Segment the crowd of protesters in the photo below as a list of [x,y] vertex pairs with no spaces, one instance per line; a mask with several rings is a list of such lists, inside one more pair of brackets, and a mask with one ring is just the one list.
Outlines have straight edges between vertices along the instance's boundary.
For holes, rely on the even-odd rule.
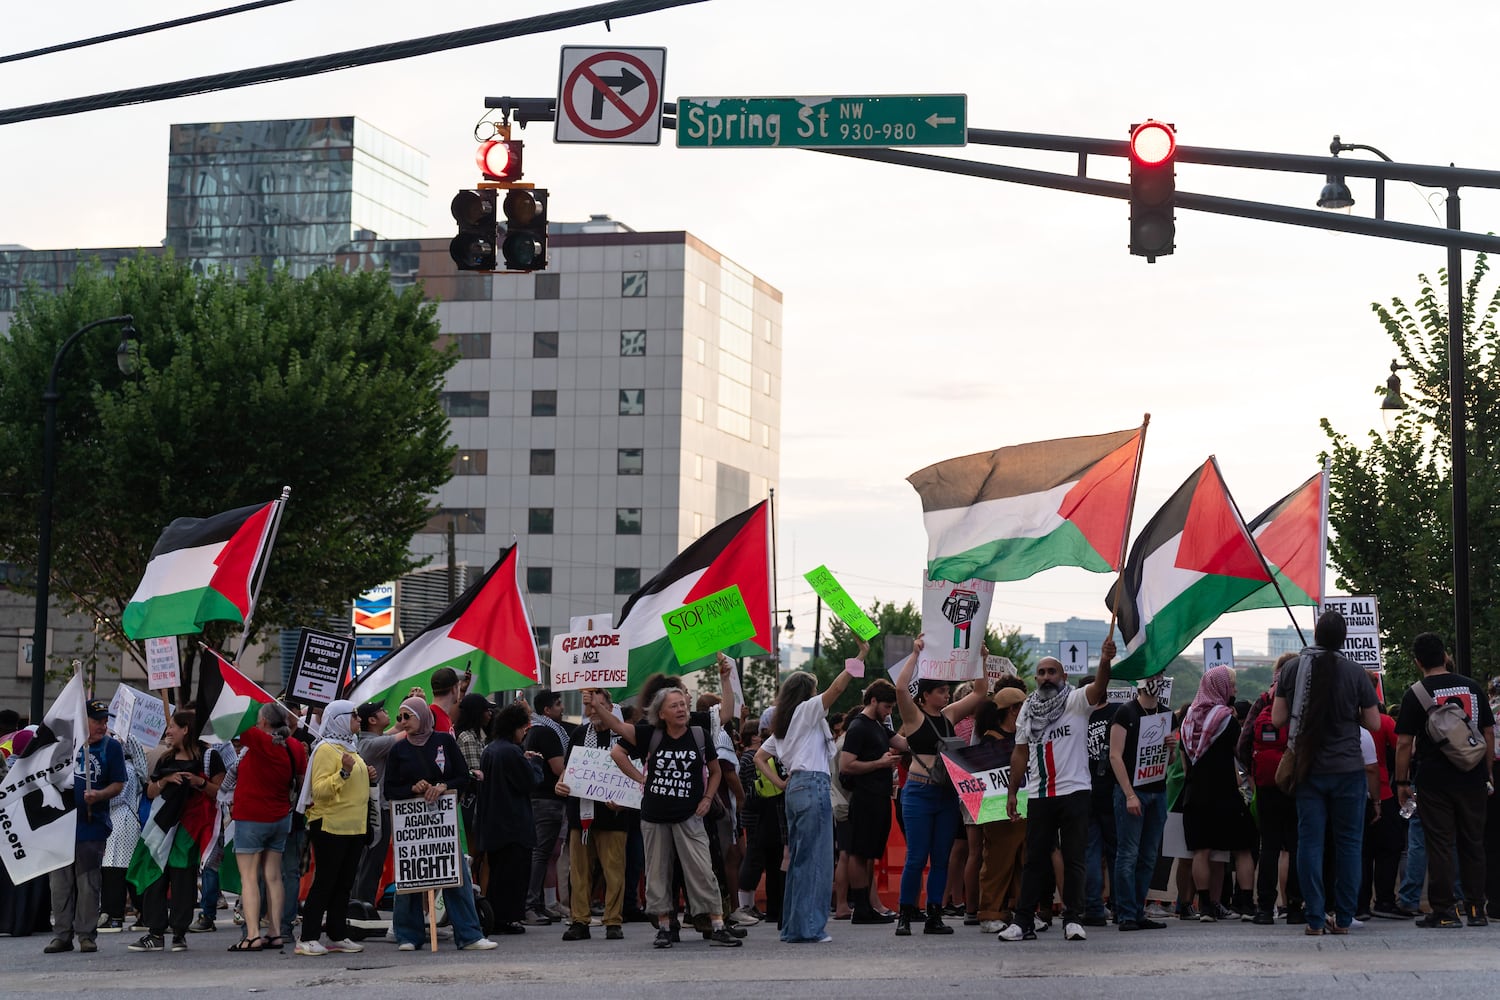
[[[158,748],[108,735],[109,705],[90,700],[88,743],[78,752],[76,861],[48,876],[52,935],[45,952],[96,951],[99,934],[140,931],[128,951],[187,951],[189,935],[218,931],[224,892],[236,894],[234,952],[358,953],[389,887],[390,802],[457,795],[465,857],[459,886],[442,890],[445,915],[435,933],[462,950],[492,950],[495,938],[560,925],[563,941],[626,938],[625,924],[649,922],[652,947],[673,948],[687,927],[716,947],[741,947],[754,924],[774,924],[783,943],[826,943],[839,922],[893,926],[895,936],[955,933],[954,919],[1007,943],[1030,941],[1059,921],[1065,941],[1086,941],[1088,928],[1162,929],[1166,918],[1298,925],[1309,935],[1346,934],[1376,916],[1438,928],[1484,925],[1500,898],[1500,819],[1496,819],[1494,710],[1500,691],[1454,673],[1440,637],[1423,633],[1410,646],[1423,677],[1388,708],[1377,702],[1377,680],[1340,654],[1346,625],[1334,611],[1318,619],[1313,647],[1278,659],[1271,688],[1252,703],[1238,701],[1234,670],[1215,666],[1175,713],[1162,700],[1162,677],[1138,681],[1124,702],[1108,697],[1114,643],[1105,641],[1096,672],[1072,685],[1054,657],[1035,664],[1033,688],[1017,676],[953,685],[915,676],[922,639],[888,679],[846,669],[821,689],[811,673],[793,672],[759,719],[710,693],[692,702],[681,677],[653,675],[630,706],[616,706],[607,690],[583,690],[580,724],[564,726],[560,693],[542,690],[528,704],[467,693],[467,678],[441,668],[390,717],[384,704],[335,701],[305,718],[282,702],[262,706],[255,724],[232,743],[204,745],[192,710],[173,712]],[[643,790],[639,809],[579,797],[564,775],[572,747],[601,750]],[[1002,809],[981,810],[960,796],[944,755],[964,752],[995,761]],[[422,894],[396,894],[386,940],[414,951],[433,935]],[[20,750],[29,736],[13,713],[0,713],[0,748]],[[894,910],[881,897],[884,868],[901,866]],[[852,683],[860,688],[859,706],[842,716],[829,711]],[[728,692],[733,664],[720,656],[718,677]],[[892,849],[896,824],[904,837],[904,858]]]

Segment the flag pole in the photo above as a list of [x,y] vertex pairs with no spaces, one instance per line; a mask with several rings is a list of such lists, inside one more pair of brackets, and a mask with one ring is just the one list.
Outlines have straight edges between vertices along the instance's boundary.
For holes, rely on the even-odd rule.
[[1293,626],[1297,631],[1301,642],[1306,646],[1306,640],[1274,573],[1255,540],[1248,530],[1247,524],[1231,491],[1229,491],[1217,464],[1216,456],[1211,455],[1209,459],[1213,464],[1226,494],[1229,498],[1240,524],[1245,527],[1245,533],[1270,581],[1288,614]]
[[1147,431],[1149,427],[1150,413],[1145,413],[1140,431],[1140,438],[1132,478],[1123,533],[1118,558],[1119,572],[1107,635],[1111,640],[1117,621],[1121,596],[1125,588],[1125,573],[1130,533]]
[[1317,601],[1320,607],[1326,600],[1326,573],[1328,558],[1328,508],[1329,508],[1331,460],[1325,455],[1321,477],[1319,533],[1319,568]]
[[271,549],[274,545],[284,507],[289,499],[291,488],[288,484],[282,488],[279,498],[273,502],[275,506],[270,527],[263,537],[261,545],[256,554],[255,568],[252,575],[252,587],[248,612],[244,621],[240,645],[235,657],[236,662],[242,656],[249,640],[251,622],[258,602],[258,596],[264,580],[266,567]]

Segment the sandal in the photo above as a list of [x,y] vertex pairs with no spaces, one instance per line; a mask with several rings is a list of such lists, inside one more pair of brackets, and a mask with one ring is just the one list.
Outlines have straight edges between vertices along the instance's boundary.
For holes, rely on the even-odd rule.
[[1315,927],[1307,926],[1304,931],[1305,935],[1310,936],[1321,936],[1325,934],[1325,929],[1322,927],[1313,928]]
[[284,949],[285,945],[285,940],[284,936],[280,935],[273,937],[263,935],[260,939],[262,943],[262,950],[269,950],[280,951]]
[[231,945],[227,950],[232,953],[241,952],[259,952],[264,950],[264,938],[260,937],[246,937]]

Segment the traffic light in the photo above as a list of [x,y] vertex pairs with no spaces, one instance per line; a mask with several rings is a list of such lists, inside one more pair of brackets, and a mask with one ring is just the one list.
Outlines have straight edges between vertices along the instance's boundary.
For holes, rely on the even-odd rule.
[[1146,257],[1152,263],[1157,257],[1173,254],[1175,247],[1175,168],[1176,140],[1174,127],[1159,121],[1149,120],[1132,127],[1129,145],[1130,169],[1130,254]]
[[548,192],[544,189],[517,187],[506,191],[502,207],[504,218],[504,233],[501,244],[501,253],[507,269],[518,271],[544,270],[548,266],[547,247],[547,208]]
[[478,148],[475,159],[485,180],[512,183],[520,180],[522,176],[522,164],[523,144],[521,140],[493,139],[482,143]]
[[451,202],[451,211],[460,231],[450,244],[450,254],[461,271],[494,271],[497,263],[497,193],[495,189],[460,190]]

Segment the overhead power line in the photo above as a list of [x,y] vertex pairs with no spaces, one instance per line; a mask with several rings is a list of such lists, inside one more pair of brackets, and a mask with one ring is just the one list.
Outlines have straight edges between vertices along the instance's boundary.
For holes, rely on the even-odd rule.
[[0,125],[158,101],[304,77],[417,56],[705,2],[701,0],[614,0],[604,3],[404,41],[173,82],[0,110]]
[[80,40],[61,43],[27,51],[0,56],[0,64],[8,63],[90,46],[205,21],[289,2],[291,0],[256,0],[233,7],[211,11],[135,28],[127,29]]

